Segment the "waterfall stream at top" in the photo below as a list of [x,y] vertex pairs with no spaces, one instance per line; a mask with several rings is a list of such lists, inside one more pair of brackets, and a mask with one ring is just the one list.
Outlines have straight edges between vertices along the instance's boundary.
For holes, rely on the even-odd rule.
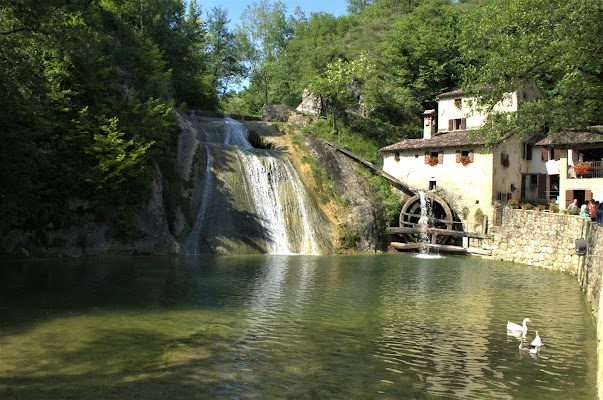
[[192,114],[186,117],[188,129],[193,130],[199,144],[196,150],[193,175],[193,199],[189,216],[191,228],[184,242],[185,254],[250,254],[257,253],[280,254],[329,254],[334,252],[328,236],[326,218],[306,189],[291,162],[283,155],[283,149],[272,150],[256,149],[249,143],[247,127],[233,119],[200,118]]

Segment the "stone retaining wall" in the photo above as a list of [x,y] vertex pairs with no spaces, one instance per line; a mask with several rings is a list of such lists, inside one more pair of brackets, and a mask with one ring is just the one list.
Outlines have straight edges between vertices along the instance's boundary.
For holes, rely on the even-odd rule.
[[[490,230],[495,239],[484,242],[483,247],[492,250],[492,259],[516,262],[575,274],[590,305],[596,323],[598,342],[598,399],[603,400],[603,308],[601,292],[602,287],[601,272],[603,268],[603,225],[593,222],[589,219],[578,216],[502,207],[502,223],[493,223]],[[587,246],[587,253],[583,256],[576,255],[576,241],[583,237]]]

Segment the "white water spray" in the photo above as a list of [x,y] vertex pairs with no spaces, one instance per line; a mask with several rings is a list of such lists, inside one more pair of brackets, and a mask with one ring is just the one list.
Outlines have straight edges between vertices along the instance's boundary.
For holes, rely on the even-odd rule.
[[419,224],[421,229],[420,236],[422,246],[420,251],[418,257],[425,258],[439,258],[440,256],[437,252],[437,250],[432,251],[428,244],[432,243],[428,231],[430,220],[433,218],[432,205],[431,203],[425,194],[423,190],[419,191],[420,199],[420,208],[421,216],[419,220]]
[[[321,254],[321,247],[318,243],[318,237],[322,238],[324,247],[325,235],[317,233],[317,221],[309,217],[311,213],[308,194],[297,172],[288,159],[280,157],[278,152],[254,149],[248,141],[248,132],[244,125],[231,118],[225,118],[222,124],[205,124],[214,128],[205,129],[200,126],[201,122],[195,117],[191,117],[197,128],[197,136],[205,150],[206,163],[203,188],[200,193],[201,203],[194,225],[186,239],[184,247],[187,254],[199,254],[226,240],[241,240],[245,243],[255,243],[256,249],[261,249],[270,254]],[[238,213],[236,218],[246,218],[247,227],[252,223],[259,235],[243,234],[238,237],[224,237],[220,232],[216,233],[215,224],[224,222],[215,214],[230,209],[229,197],[236,197],[247,206],[238,205],[234,213]],[[239,178],[234,186],[222,176],[217,176],[221,165],[231,169],[228,173]],[[208,233],[208,226],[213,224],[212,230]],[[222,164],[214,162],[216,158],[222,161]],[[233,229],[244,229],[241,225]],[[221,125],[224,129],[218,130]]]

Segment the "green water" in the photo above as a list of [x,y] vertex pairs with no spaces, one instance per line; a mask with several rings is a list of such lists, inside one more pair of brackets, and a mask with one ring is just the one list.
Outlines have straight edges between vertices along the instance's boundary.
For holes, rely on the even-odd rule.
[[[94,260],[3,262],[0,266],[0,399],[253,399],[296,398],[329,399],[592,399],[596,397],[596,341],[594,324],[574,276],[514,264],[451,256],[439,259],[421,259],[407,253],[363,256],[290,256],[127,258]],[[519,351],[517,339],[506,335],[507,320],[519,323],[525,316],[533,319],[527,339],[531,340],[537,328],[545,344],[538,357]]]

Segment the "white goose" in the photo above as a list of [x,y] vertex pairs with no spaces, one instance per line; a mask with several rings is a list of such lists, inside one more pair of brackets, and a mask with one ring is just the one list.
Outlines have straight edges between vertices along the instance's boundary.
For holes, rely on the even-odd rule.
[[532,354],[537,354],[540,346],[528,345],[524,345],[523,340],[523,336],[520,336],[516,338],[519,340],[520,340],[519,350],[528,352]]
[[523,321],[523,325],[519,325],[508,321],[507,326],[507,331],[520,332],[526,333],[528,329],[527,326],[527,322],[531,323],[532,322],[529,318],[525,318]]
[[531,343],[532,346],[538,347],[543,346],[543,343],[539,335],[539,331],[537,329],[536,334],[536,336],[532,342]]

